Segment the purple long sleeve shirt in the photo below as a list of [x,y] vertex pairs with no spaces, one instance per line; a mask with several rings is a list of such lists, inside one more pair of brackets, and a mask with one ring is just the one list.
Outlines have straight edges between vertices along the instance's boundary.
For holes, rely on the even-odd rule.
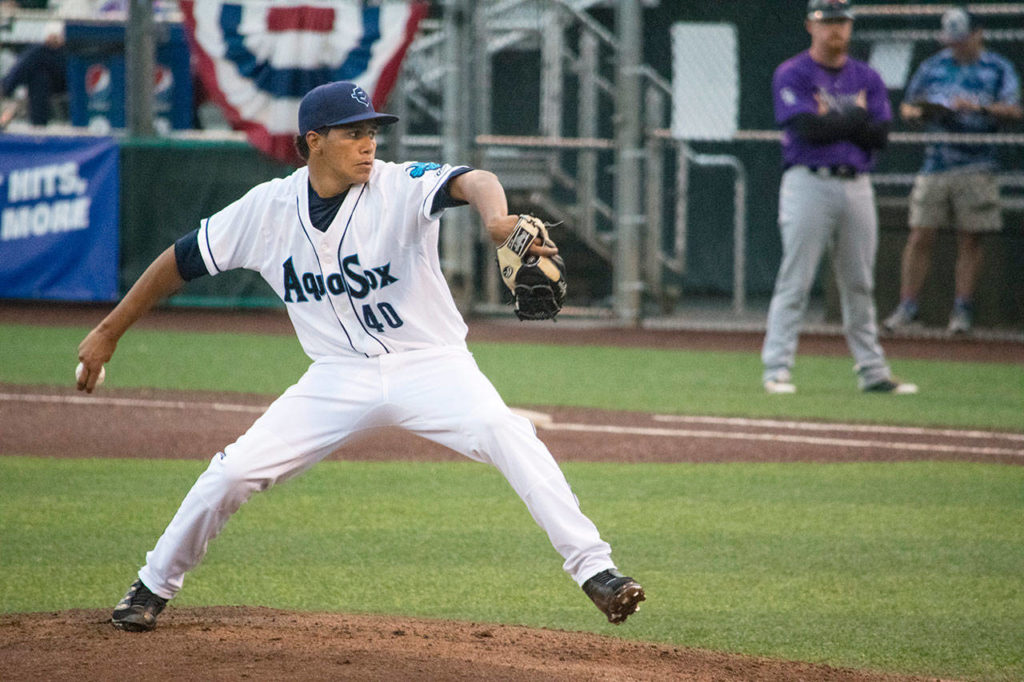
[[776,124],[783,128],[782,151],[784,165],[830,166],[849,165],[861,172],[869,172],[874,164],[874,153],[846,140],[818,145],[805,142],[788,126],[794,115],[806,113],[819,115],[819,99],[825,102],[828,110],[842,112],[856,106],[855,102],[861,90],[865,93],[868,113],[874,122],[891,121],[892,113],[887,90],[880,76],[865,63],[851,58],[839,69],[827,68],[815,62],[805,50],[781,64],[775,71],[772,84]]

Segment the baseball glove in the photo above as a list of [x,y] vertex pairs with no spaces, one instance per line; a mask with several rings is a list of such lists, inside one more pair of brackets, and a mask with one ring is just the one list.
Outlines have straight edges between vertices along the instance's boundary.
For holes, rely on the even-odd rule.
[[531,245],[538,236],[546,246],[554,246],[542,221],[534,216],[521,214],[510,235],[497,249],[498,262],[503,281],[513,295],[515,313],[520,320],[542,320],[554,318],[561,310],[567,289],[564,263],[560,256],[540,257],[526,253]]

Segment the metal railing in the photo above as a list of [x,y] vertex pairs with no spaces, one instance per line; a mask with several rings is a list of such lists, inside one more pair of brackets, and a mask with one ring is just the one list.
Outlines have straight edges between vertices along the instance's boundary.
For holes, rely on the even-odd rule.
[[[580,0],[501,0],[476,4],[466,0],[447,0],[442,20],[430,26],[409,48],[396,114],[413,114],[438,134],[414,135],[399,129],[395,147],[400,154],[418,145],[442,152],[443,158],[468,159],[499,174],[510,188],[552,218],[565,220],[588,248],[611,265],[615,316],[627,323],[639,322],[641,295],[659,287],[661,268],[654,275],[641,265],[641,244],[650,245],[652,195],[671,191],[662,178],[640,177],[655,170],[644,161],[651,123],[644,124],[641,83],[651,71],[632,61],[639,57],[642,31],[638,0],[616,1],[616,35],[583,11],[590,3]],[[490,92],[492,59],[511,48],[537,51],[540,61],[539,125],[536,135],[494,135],[488,97],[467,97],[467,91]],[[482,268],[483,292],[464,290],[461,302],[474,309],[492,305],[501,299],[502,286],[489,263],[478,263],[459,245],[475,243],[482,254],[492,249],[485,236],[453,213],[444,230],[443,265],[451,282],[477,281],[476,267]],[[453,43],[471,45],[472,59],[443,50]],[[600,136],[599,130],[608,128],[608,111],[613,111],[614,139]],[[463,84],[458,92],[438,90],[453,79]],[[455,119],[472,133],[446,128]],[[602,169],[615,167],[614,188]],[[626,28],[631,28],[636,37],[623,40]],[[459,150],[449,140],[460,137],[463,145]],[[623,94],[635,87],[635,96]],[[661,229],[660,211],[655,219]],[[565,86],[573,81],[574,91]]]

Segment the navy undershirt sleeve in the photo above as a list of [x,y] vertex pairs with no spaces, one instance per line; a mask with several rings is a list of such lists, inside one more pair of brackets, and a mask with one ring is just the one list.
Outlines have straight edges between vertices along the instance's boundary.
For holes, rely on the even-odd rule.
[[178,239],[174,245],[174,250],[177,267],[180,275],[186,282],[208,274],[208,271],[199,249],[198,236],[198,228]]
[[443,188],[436,193],[433,201],[431,213],[434,214],[444,209],[465,205],[469,202],[453,199],[447,190],[452,180],[461,175],[474,170],[473,168],[465,167],[452,172],[445,184]]

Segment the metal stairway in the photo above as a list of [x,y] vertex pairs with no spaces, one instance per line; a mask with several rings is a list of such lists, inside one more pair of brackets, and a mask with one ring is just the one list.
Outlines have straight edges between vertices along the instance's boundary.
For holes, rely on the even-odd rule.
[[[665,127],[669,86],[652,71],[636,62],[641,45],[622,48],[622,38],[595,19],[587,9],[631,4],[638,18],[641,0],[484,0],[444,0],[441,18],[425,20],[406,56],[392,107],[402,119],[393,142],[397,159],[429,155],[439,158],[462,160],[497,173],[517,206],[526,204],[549,220],[564,222],[590,251],[606,263],[599,269],[615,280],[617,316],[638,320],[640,294],[660,292],[662,266],[674,262],[660,248],[661,215],[660,204],[666,179],[651,166],[641,167],[642,133]],[[499,302],[501,289],[494,268],[477,255],[491,250],[468,212],[449,212],[443,232],[443,264],[455,291],[461,308],[478,310]],[[532,135],[495,135],[492,120],[493,75],[504,54],[533,53],[539,66],[540,98],[524,97],[522,103],[539,122]],[[635,88],[630,111],[623,117],[620,89],[623,64],[633,64],[629,80]],[[632,195],[635,201],[618,206],[608,198]],[[485,283],[481,291],[472,290],[478,268]],[[624,126],[633,139],[620,135]],[[627,244],[625,255],[615,244]],[[651,196],[641,197],[641,184]],[[624,157],[623,148],[636,147]],[[648,135],[657,146],[665,143]]]

